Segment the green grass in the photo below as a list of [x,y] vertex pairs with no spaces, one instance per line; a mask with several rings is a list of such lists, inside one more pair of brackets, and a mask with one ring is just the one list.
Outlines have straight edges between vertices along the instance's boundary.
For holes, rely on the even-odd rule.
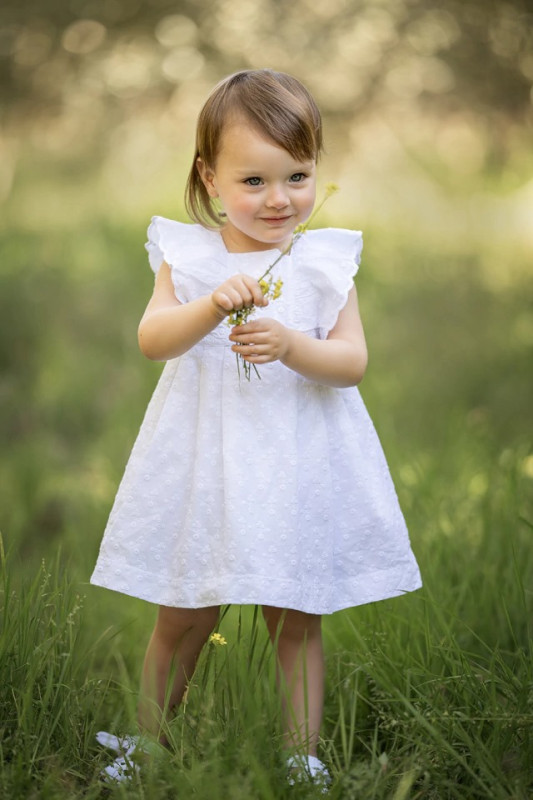
[[[372,358],[362,391],[384,445],[424,577],[424,589],[412,595],[336,614],[324,621],[328,673],[322,753],[333,775],[332,800],[483,798],[527,798],[533,795],[533,687],[531,643],[533,556],[532,356],[531,286],[523,253],[507,254],[514,273],[498,284],[491,266],[498,253],[471,251],[465,244],[436,253],[425,243],[369,231],[358,288]],[[2,562],[2,629],[0,641],[0,796],[8,798],[186,798],[236,800],[314,797],[313,788],[286,787],[273,663],[265,628],[252,609],[230,608],[220,626],[229,646],[205,650],[185,704],[169,727],[173,747],[166,757],[151,764],[131,788],[108,791],[97,778],[109,757],[94,740],[96,730],[133,731],[140,666],[154,616],[153,606],[88,586],[103,527],[130,448],[160,368],[143,360],[135,347],[136,326],[152,284],[143,251],[143,231],[114,228],[94,220],[82,230],[59,230],[54,237],[14,230],[0,238],[0,419],[6,423],[1,433],[0,524],[7,553]]]

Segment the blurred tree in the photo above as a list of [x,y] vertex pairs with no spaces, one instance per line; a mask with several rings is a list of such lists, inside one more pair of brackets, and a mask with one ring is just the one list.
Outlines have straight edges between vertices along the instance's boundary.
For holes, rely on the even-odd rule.
[[[408,124],[411,138],[420,118],[451,121],[446,131],[439,131],[441,149],[452,161],[458,141],[478,167],[503,165],[514,145],[516,129],[528,130],[533,123],[533,8],[530,0],[330,0],[325,4],[307,0],[89,0],[2,0],[0,11],[0,80],[2,117],[8,131],[40,121],[45,129],[48,119],[66,118],[59,147],[94,147],[102,133],[144,105],[164,104],[181,88],[203,97],[207,86],[225,74],[240,68],[270,66],[298,74],[315,94],[327,118],[334,122],[338,131],[349,133],[355,124],[375,114],[385,114],[398,130]],[[430,145],[434,132],[427,130],[426,141]],[[85,135],[79,133],[82,118]]]
[[[294,62],[302,73],[307,61],[312,72],[334,62],[343,71],[342,88],[353,82],[344,102],[342,91],[333,91],[329,111],[335,114],[358,114],[380,99],[383,88],[388,86],[407,96],[417,94],[429,102],[443,104],[447,109],[463,106],[482,114],[521,117],[531,114],[531,88],[533,81],[533,10],[531,0],[441,0],[432,3],[425,0],[378,0],[374,2],[334,0],[324,7],[306,0],[257,0],[237,0],[199,3],[188,0],[63,0],[3,0],[0,10],[0,82],[4,104],[40,103],[45,88],[48,101],[61,100],[61,74],[78,73],[89,62],[113,50],[117,44],[143,39],[161,56],[191,45],[191,38],[219,73],[251,65],[277,54],[283,63]],[[146,90],[168,90],[188,76],[169,69],[152,71]]]

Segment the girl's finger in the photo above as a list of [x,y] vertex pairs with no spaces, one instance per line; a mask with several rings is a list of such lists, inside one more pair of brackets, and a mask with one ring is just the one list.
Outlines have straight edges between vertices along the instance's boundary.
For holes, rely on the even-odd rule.
[[241,289],[234,288],[230,289],[228,293],[232,301],[232,309],[240,310],[244,307],[251,305],[252,301],[251,295],[247,292],[244,287]]
[[264,296],[260,286],[257,280],[248,276],[243,276],[243,281],[250,292],[252,296],[253,303],[258,306],[264,306],[268,304],[268,300]]
[[251,363],[259,364],[263,364],[268,363],[274,359],[268,354],[254,354],[247,355],[243,355],[243,359]]
[[239,326],[235,326],[231,329],[230,334],[246,335],[252,333],[266,332],[268,328],[266,324],[266,320],[253,320],[251,321]]
[[262,345],[254,342],[254,343],[245,344],[241,344],[237,343],[232,346],[232,351],[238,353],[242,355],[248,355],[265,353],[267,349],[266,345]]
[[229,340],[241,345],[247,345],[265,343],[266,341],[265,335],[258,332],[250,334],[233,334],[229,336]]
[[254,295],[252,290],[243,279],[235,286],[235,290],[240,296],[245,306],[251,306],[254,302]]
[[216,294],[216,301],[220,307],[227,311],[233,310],[233,305],[231,300],[227,294],[221,292]]

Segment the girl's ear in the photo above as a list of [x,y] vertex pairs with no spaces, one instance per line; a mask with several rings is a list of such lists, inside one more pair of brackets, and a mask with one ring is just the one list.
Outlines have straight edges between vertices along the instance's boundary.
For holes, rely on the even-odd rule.
[[218,192],[215,186],[214,177],[215,179],[214,171],[199,157],[196,161],[196,167],[200,175],[202,181],[210,197],[214,198],[218,197]]

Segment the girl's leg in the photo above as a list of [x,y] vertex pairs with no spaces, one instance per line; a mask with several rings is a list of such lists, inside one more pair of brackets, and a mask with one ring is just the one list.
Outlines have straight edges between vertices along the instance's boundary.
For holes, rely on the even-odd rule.
[[196,609],[184,609],[160,606],[156,623],[146,652],[141,682],[141,696],[139,706],[139,723],[142,728],[159,737],[162,744],[167,743],[161,731],[161,724],[167,709],[171,709],[181,702],[187,683],[193,675],[198,657],[206,641],[217,622],[219,614],[219,606]]
[[286,730],[287,746],[316,757],[319,732],[322,720],[324,691],[324,664],[321,628],[321,616],[293,610],[286,610],[263,606],[263,612],[271,639],[276,647],[278,660],[278,684],[281,688]]

